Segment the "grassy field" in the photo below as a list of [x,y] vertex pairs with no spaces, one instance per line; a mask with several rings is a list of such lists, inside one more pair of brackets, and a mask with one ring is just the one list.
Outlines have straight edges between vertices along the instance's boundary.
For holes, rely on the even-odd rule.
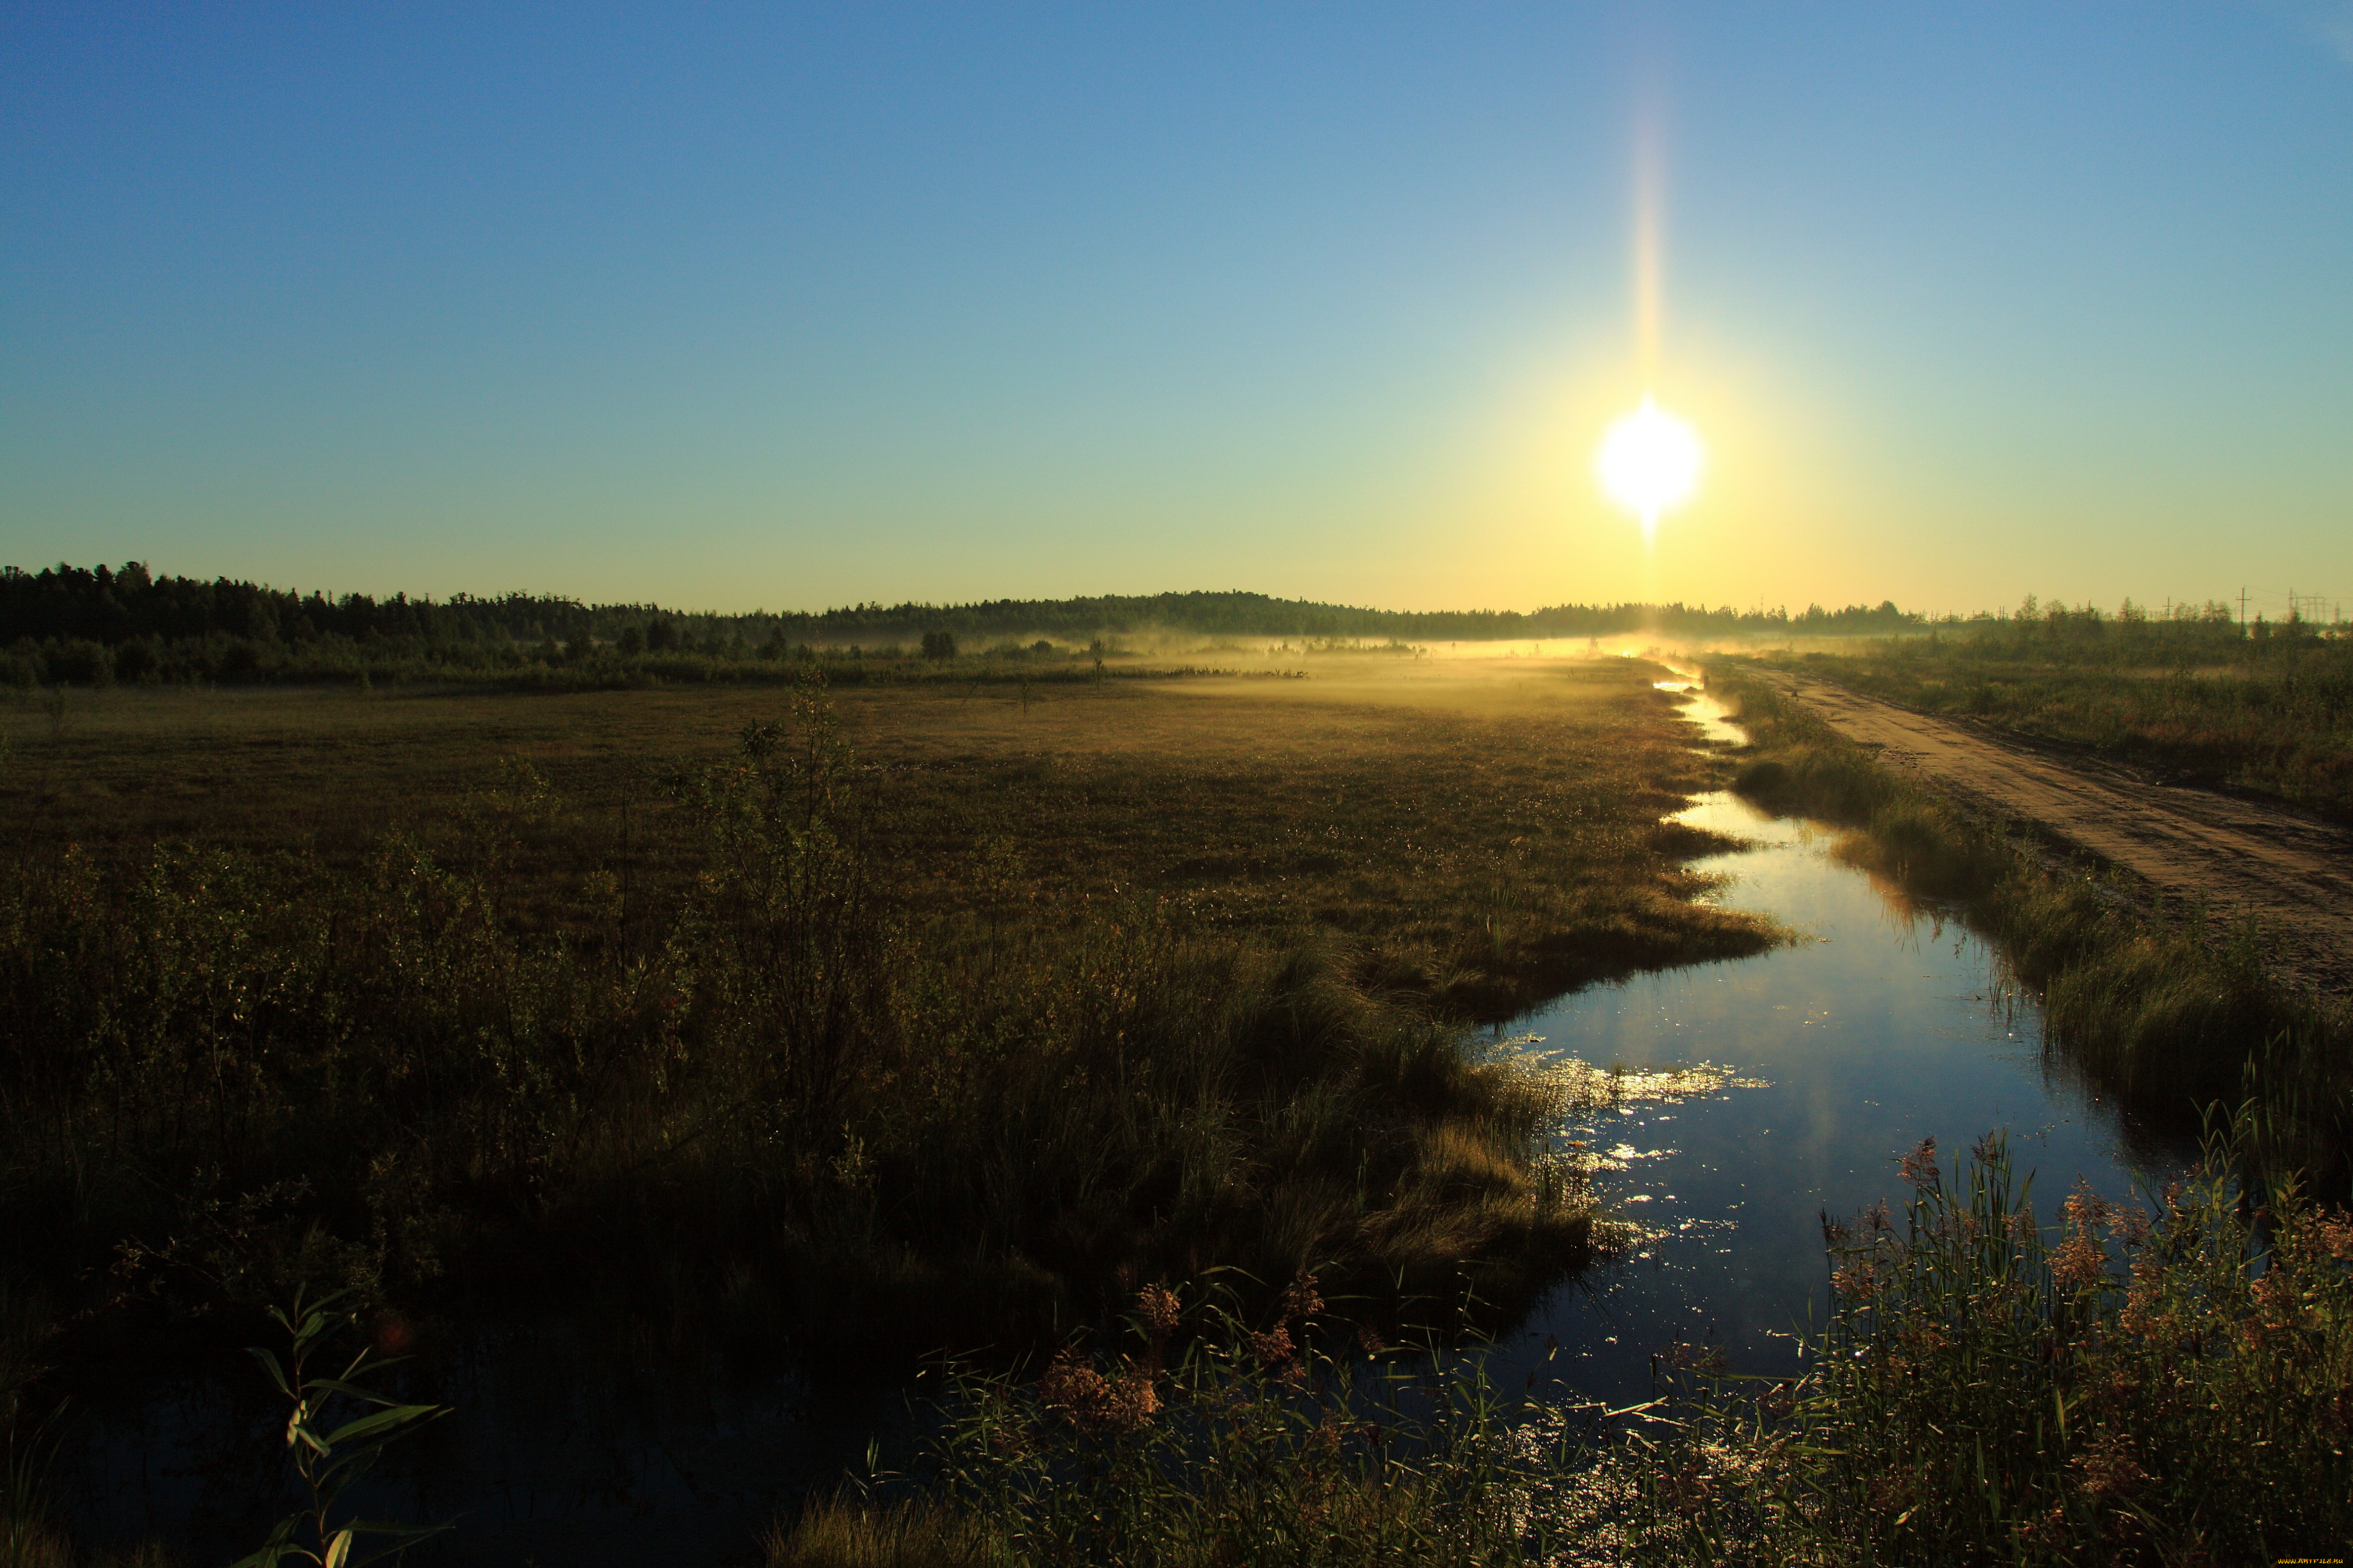
[[[987,917],[991,924],[1066,925],[1094,901],[1137,895],[1196,930],[1361,938],[1357,971],[1463,1018],[1497,1018],[1575,983],[1646,964],[1754,950],[1751,924],[1688,903],[1699,885],[1672,864],[1697,847],[1690,834],[1655,820],[1709,778],[1641,667],[1627,661],[1488,667],[1325,655],[1310,679],[1201,679],[1052,685],[938,680],[824,688],[847,758],[842,787],[881,901],[912,919]],[[50,862],[68,846],[115,858],[164,843],[362,870],[395,830],[454,872],[491,876],[516,929],[596,942],[641,941],[704,867],[709,837],[679,787],[686,773],[734,756],[746,726],[779,720],[794,702],[789,689],[665,688],[547,695],[229,689],[50,692],[0,708],[12,753],[0,800],[27,865]]]
[[1657,821],[1714,769],[1632,660],[1458,668],[1374,657],[1324,662],[1314,679],[512,693],[116,689],[8,707],[0,949],[0,1223],[10,1233],[6,1380],[22,1409],[70,1387],[77,1362],[313,1284],[442,1314],[589,1302],[666,1337],[826,1340],[910,1355],[947,1344],[1034,1342],[1096,1315],[1131,1281],[1235,1266],[1273,1288],[1312,1264],[1390,1320],[1477,1294],[1503,1313],[1588,1254],[1589,1200],[1540,1157],[1554,1109],[1537,1078],[1481,1051],[1463,1030],[1582,979],[1767,945],[1770,931],[1692,901],[1691,835]]
[[2037,616],[1793,656],[1801,667],[1863,692],[1930,712],[1969,718],[2042,740],[2086,747],[2174,780],[2241,788],[2296,803],[2341,820],[2353,820],[2353,640],[2297,623],[2256,626],[2248,636],[2218,614],[2162,619],[2052,608]]

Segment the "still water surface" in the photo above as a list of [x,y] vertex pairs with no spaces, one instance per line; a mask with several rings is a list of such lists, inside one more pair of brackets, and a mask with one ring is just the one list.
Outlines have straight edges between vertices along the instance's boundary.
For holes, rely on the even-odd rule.
[[[1586,1118],[1570,1132],[1620,1168],[1596,1176],[1603,1197],[1647,1232],[1630,1258],[1556,1290],[1503,1348],[1510,1376],[1541,1369],[1570,1389],[1619,1405],[1649,1395],[1651,1352],[1676,1341],[1719,1346],[1736,1370],[1784,1375],[1799,1370],[1792,1333],[1823,1314],[1828,1292],[1820,1217],[1845,1218],[1881,1197],[1901,1204],[1895,1158],[1934,1136],[1946,1169],[1983,1133],[2002,1129],[2047,1220],[2079,1177],[2112,1198],[2132,1195],[2139,1175],[2168,1174],[2187,1164],[2189,1152],[2153,1142],[2044,1055],[2040,1007],[2006,978],[1998,953],[1945,910],[1919,905],[1836,857],[1837,830],[1799,819],[1773,817],[1726,792],[1701,796],[1679,819],[1751,846],[1694,863],[1723,879],[1711,901],[1775,916],[1797,940],[1760,956],[1644,974],[1560,997],[1497,1032],[1545,1058],[1631,1068],[1719,1068],[1729,1082],[1704,1096],[1641,1100]],[[1712,741],[1743,740],[1714,699],[1694,690],[1686,712]]]
[[[2152,1144],[2043,1059],[2040,1010],[2005,981],[1997,954],[1946,914],[1909,903],[1833,855],[1834,832],[1711,794],[1681,818],[1750,846],[1696,864],[1722,879],[1715,901],[1775,916],[1798,940],[1766,955],[1639,976],[1564,996],[1497,1032],[1543,1057],[1637,1069],[1715,1066],[1725,1081],[1701,1094],[1630,1100],[1566,1131],[1601,1158],[1600,1195],[1645,1230],[1628,1258],[1560,1288],[1499,1349],[1498,1380],[1513,1388],[1528,1373],[1577,1397],[1627,1404],[1650,1394],[1651,1352],[1678,1340],[1718,1345],[1736,1370],[1784,1374],[1797,1370],[1793,1335],[1827,1296],[1820,1221],[1900,1194],[1893,1161],[1930,1135],[1949,1158],[1986,1131],[2005,1128],[2047,1214],[2080,1175],[2113,1197],[2131,1191],[2134,1172],[2174,1169],[2184,1152]],[[634,1378],[613,1370],[635,1359],[549,1329],[490,1337],[441,1362],[436,1389],[459,1413],[406,1460],[389,1508],[407,1519],[460,1518],[459,1531],[413,1561],[456,1563],[753,1563],[754,1536],[799,1488],[856,1465],[871,1435],[904,1447],[905,1401],[849,1369],[807,1368],[754,1376],[718,1364]],[[87,1408],[66,1466],[89,1539],[117,1542],[163,1535],[236,1556],[268,1525],[257,1503],[284,1463],[258,1373],[240,1364]],[[1713,700],[1694,691],[1687,712],[1715,742],[1742,738]]]

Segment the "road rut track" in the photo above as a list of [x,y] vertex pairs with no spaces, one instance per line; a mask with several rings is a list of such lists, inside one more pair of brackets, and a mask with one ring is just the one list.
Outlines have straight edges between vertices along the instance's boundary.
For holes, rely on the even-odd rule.
[[1813,676],[1758,668],[1746,672],[1800,702],[1885,763],[1971,806],[2030,823],[2052,839],[2121,867],[2170,901],[2204,902],[2211,914],[2233,923],[2252,916],[2264,936],[2267,965],[2284,983],[2342,1004],[2353,996],[2353,831],[2283,803],[2157,781],[2093,754],[2065,754],[1865,696]]

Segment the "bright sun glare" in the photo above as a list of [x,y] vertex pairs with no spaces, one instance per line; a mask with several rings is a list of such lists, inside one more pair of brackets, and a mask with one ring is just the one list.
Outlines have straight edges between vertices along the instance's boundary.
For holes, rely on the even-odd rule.
[[1610,497],[1641,518],[1646,543],[1652,537],[1660,514],[1687,501],[1695,489],[1704,460],[1704,447],[1692,426],[1675,415],[1659,408],[1648,395],[1639,408],[1618,420],[1607,432],[1596,458],[1596,472]]

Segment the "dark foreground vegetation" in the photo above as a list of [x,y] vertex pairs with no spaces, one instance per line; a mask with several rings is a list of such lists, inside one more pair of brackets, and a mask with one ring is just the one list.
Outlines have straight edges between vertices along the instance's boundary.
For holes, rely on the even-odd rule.
[[[897,1568],[1127,1563],[1206,1568],[1227,1564],[1720,1565],[2265,1563],[2341,1552],[2353,1520],[2353,1217],[2315,1207],[2288,1182],[2242,1201],[2222,1142],[2197,1177],[2133,1206],[2075,1194],[2055,1237],[2042,1231],[1998,1137],[1945,1177],[1931,1144],[1904,1161],[1908,1200],[1825,1228],[1833,1269],[1830,1321],[1809,1342],[1805,1374],[1781,1382],[1725,1377],[1708,1352],[1684,1346],[1663,1358],[1660,1399],[1630,1412],[1522,1402],[1489,1386],[1478,1370],[1314,1337],[1315,1289],[1303,1280],[1264,1321],[1147,1289],[1114,1344],[1066,1354],[1032,1384],[967,1371],[955,1380],[944,1435],[921,1476],[817,1500],[770,1542],[771,1568]],[[1171,1360],[1172,1335],[1188,1311],[1208,1320],[1200,1337]]]
[[1048,1344],[1145,1279],[1228,1279],[1250,1311],[1311,1267],[1378,1333],[1511,1313],[1592,1248],[1590,1199],[1544,1152],[1559,1110],[1550,1081],[1479,1050],[1461,1027],[1586,978],[1767,943],[1755,924],[1690,902],[1689,838],[1657,819],[1707,776],[1641,667],[1617,660],[1379,705],[1318,700],[1307,686],[1229,682],[951,695],[931,689],[518,696],[118,691],[10,709],[0,900],[0,1230],[6,1234],[5,1398],[21,1436],[98,1369],[146,1356],[218,1354],[259,1334],[259,1309],[309,1288],[445,1325],[554,1303],[608,1325],[602,1342],[902,1356],[938,1347]]
[[2343,821],[2353,821],[2353,637],[2296,619],[2240,625],[2221,605],[2155,617],[2128,605],[2120,614],[2030,604],[2015,617],[1810,653],[1796,661],[1846,686],[1926,711],[1976,720],[2044,741],[2087,748],[2176,781],[2242,788],[2302,805]]
[[2275,1165],[2327,1178],[2331,1194],[2341,1194],[2353,1138],[2353,1032],[2340,1006],[2279,986],[2266,973],[2261,935],[2252,923],[2225,926],[2197,907],[2141,905],[2116,875],[2091,863],[2057,864],[2030,828],[1978,816],[1926,787],[1894,774],[1799,704],[1726,665],[1716,667],[1717,688],[1736,699],[1753,742],[1735,787],[1767,804],[1857,827],[1846,852],[1905,889],[1936,899],[1961,900],[2020,978],[2042,994],[2053,1068],[2082,1075],[2160,1124],[2193,1130],[2206,1107],[2251,1100],[2262,1107],[2264,1156]]
[[248,582],[153,575],[141,563],[121,567],[0,568],[0,685],[73,684],[469,681],[544,688],[779,680],[813,659],[872,680],[940,675],[943,661],[995,664],[1039,680],[1089,676],[1128,638],[1495,640],[1630,636],[1689,638],[1887,635],[1926,624],[1894,605],[1743,611],[1683,605],[1562,605],[1536,611],[1394,612],[1226,592],[950,605],[861,605],[815,612],[691,613],[646,605],[596,605],[526,593],[449,600],[280,590]]

